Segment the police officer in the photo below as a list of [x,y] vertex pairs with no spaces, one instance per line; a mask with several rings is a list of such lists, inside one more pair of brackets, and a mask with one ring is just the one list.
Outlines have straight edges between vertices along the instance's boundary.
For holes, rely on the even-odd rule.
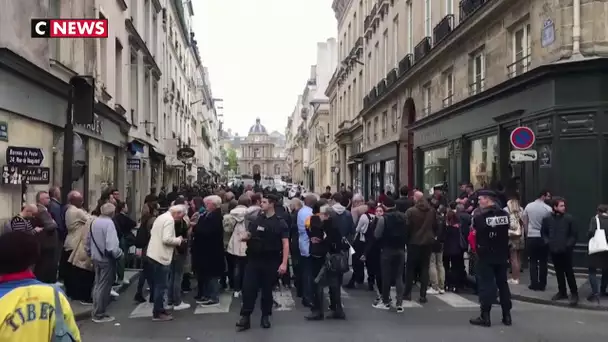
[[478,258],[477,265],[478,290],[481,312],[480,316],[470,320],[470,324],[487,327],[491,326],[490,314],[491,306],[495,301],[497,288],[499,293],[500,304],[502,309],[502,323],[510,327],[512,323],[510,311],[512,307],[511,296],[507,280],[509,248],[509,215],[496,204],[496,194],[492,191],[481,189],[478,193],[479,212],[473,219],[473,226],[476,231],[476,249]]
[[248,226],[248,234],[242,239],[247,241],[247,254],[248,260],[245,270],[242,297],[242,306],[240,314],[240,319],[236,324],[238,331],[243,331],[250,328],[250,317],[254,309],[258,291],[261,291],[261,308],[262,314],[261,327],[267,329],[271,327],[269,318],[272,312],[273,302],[272,291],[277,279],[277,274],[282,275],[286,273],[289,253],[289,230],[285,222],[275,214],[275,205],[281,199],[271,194],[266,194],[262,200],[261,207],[264,215],[260,215]]

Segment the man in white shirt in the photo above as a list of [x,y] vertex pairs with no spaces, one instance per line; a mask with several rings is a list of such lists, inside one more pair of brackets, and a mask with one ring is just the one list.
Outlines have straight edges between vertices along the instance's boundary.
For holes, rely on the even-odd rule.
[[175,221],[181,220],[187,213],[187,207],[183,205],[174,205],[166,212],[155,219],[150,233],[151,237],[147,249],[147,256],[152,267],[154,275],[154,298],[153,321],[166,321],[174,319],[164,308],[164,297],[167,290],[169,273],[175,247],[179,246],[187,241],[180,236],[176,238],[175,231]]

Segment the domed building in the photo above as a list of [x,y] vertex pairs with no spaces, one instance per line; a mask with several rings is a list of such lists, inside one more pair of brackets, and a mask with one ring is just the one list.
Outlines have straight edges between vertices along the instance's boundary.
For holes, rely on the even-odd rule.
[[250,127],[247,138],[240,141],[239,173],[251,175],[258,173],[266,177],[280,176],[286,174],[285,159],[280,143],[281,139],[269,134],[266,128],[261,122],[260,118],[257,118],[254,125]]

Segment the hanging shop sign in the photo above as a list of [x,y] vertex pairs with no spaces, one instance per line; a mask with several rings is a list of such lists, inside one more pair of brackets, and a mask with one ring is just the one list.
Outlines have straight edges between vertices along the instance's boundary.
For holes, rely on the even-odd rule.
[[38,148],[27,147],[9,146],[6,151],[6,163],[10,165],[31,166],[39,166],[43,163],[44,159],[44,155],[42,149]]
[[192,148],[188,147],[183,147],[178,150],[176,154],[178,160],[183,160],[192,158],[195,156],[195,152]]

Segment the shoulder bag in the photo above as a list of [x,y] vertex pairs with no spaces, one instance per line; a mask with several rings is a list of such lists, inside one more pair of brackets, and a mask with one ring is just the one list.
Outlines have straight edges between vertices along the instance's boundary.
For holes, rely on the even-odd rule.
[[596,224],[596,229],[593,237],[589,240],[588,247],[588,254],[594,254],[608,251],[608,243],[606,237],[605,231],[600,227],[600,221],[598,216],[596,214],[595,218]]
[[55,324],[53,330],[53,334],[51,338],[51,342],[75,342],[76,340],[71,334],[67,325],[64,319],[64,314],[62,308],[61,299],[59,291],[55,286],[52,286],[54,293],[54,306]]

